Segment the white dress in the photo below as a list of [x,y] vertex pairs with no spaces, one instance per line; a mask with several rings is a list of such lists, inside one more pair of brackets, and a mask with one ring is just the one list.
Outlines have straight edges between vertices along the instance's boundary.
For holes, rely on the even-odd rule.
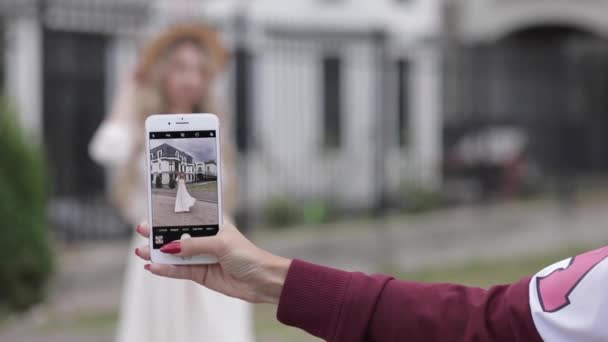
[[185,182],[181,177],[177,182],[177,192],[176,196],[174,212],[176,213],[185,212],[189,212],[191,208],[196,202],[196,198],[192,197],[188,192]]
[[[163,278],[152,275],[143,269],[145,263],[133,255],[132,250],[137,247],[146,244],[147,240],[136,235],[132,240],[131,248],[126,255],[126,268],[125,283],[116,339],[117,342],[247,342],[254,341],[251,306],[245,302],[222,295],[207,289],[193,282]],[[90,151],[94,159],[108,168],[112,177],[114,167],[129,161],[129,157],[118,152],[128,150],[134,143],[128,124],[105,123],[100,127],[91,144]],[[144,159],[143,154],[135,162],[142,164],[142,183],[135,185],[129,202],[133,205],[125,210],[134,225],[146,219],[147,207],[146,177],[144,173]]]

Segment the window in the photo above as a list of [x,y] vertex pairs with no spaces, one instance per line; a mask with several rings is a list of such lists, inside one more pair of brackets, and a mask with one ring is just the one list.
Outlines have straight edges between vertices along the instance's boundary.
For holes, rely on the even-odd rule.
[[153,159],[154,159],[153,153],[150,153],[150,158]]
[[410,100],[409,96],[410,88],[410,65],[408,61],[404,60],[400,60],[396,62],[397,76],[397,116],[398,142],[400,147],[408,146],[409,142]]
[[178,158],[180,158],[179,153],[179,151],[176,151],[175,154],[176,158],[180,159]]
[[159,150],[157,153],[157,157],[159,160],[162,156],[162,151]]
[[338,57],[332,56],[323,58],[322,67],[322,81],[323,83],[321,88],[323,92],[322,96],[323,106],[323,145],[327,148],[336,148],[340,147],[342,138],[341,125],[342,98],[341,94],[342,90],[342,69],[342,60]]

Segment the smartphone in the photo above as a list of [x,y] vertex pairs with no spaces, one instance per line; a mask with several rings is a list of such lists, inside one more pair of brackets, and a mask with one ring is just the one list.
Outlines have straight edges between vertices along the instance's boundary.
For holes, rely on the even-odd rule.
[[147,166],[148,174],[147,182],[148,194],[149,221],[151,228],[150,240],[151,260],[156,263],[181,265],[188,264],[208,264],[218,262],[215,257],[208,255],[201,255],[188,258],[184,258],[162,253],[159,249],[172,241],[197,237],[206,237],[218,234],[222,221],[220,137],[219,118],[213,114],[161,114],[148,117],[146,121]]

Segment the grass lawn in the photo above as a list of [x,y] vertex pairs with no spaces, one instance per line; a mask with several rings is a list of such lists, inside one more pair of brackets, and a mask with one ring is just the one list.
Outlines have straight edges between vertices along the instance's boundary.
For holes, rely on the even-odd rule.
[[77,333],[91,334],[108,333],[114,331],[118,320],[118,311],[110,311],[108,312],[83,313],[77,316],[53,318],[39,327],[38,330],[42,332],[49,331],[71,331]]
[[400,279],[417,281],[432,282],[448,282],[481,287],[488,287],[493,285],[509,283],[531,275],[556,262],[592,249],[595,247],[582,245],[580,246],[572,246],[538,255],[522,256],[518,256],[507,259],[487,260],[482,260],[462,265],[457,267],[428,269],[414,272],[393,272],[392,274]]
[[276,311],[277,307],[272,305],[256,305],[254,313],[256,336],[258,342],[280,342],[284,341],[295,342],[308,342],[312,341],[317,342],[321,340],[311,336],[301,330],[281,325],[276,319]]
[[213,193],[217,192],[217,184],[216,180],[211,182],[207,182],[199,184],[194,184],[188,185],[188,189],[191,190],[209,192],[213,192]]

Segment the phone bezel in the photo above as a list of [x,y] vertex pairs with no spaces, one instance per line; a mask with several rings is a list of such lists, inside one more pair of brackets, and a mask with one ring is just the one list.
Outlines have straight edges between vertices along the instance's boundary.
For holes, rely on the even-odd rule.
[[[151,132],[189,131],[200,130],[216,130],[217,174],[218,198],[218,215],[220,230],[223,222],[222,209],[222,184],[221,177],[222,171],[220,133],[220,125],[218,117],[214,114],[208,113],[202,113],[200,114],[157,114],[149,116],[145,121],[146,141],[146,149],[149,149],[150,144],[150,140],[149,136]],[[153,250],[152,191],[150,184],[146,181],[147,192],[148,196],[148,221],[151,229],[149,241],[151,261],[155,263],[179,265],[206,264],[218,263],[216,257],[208,255],[201,255],[188,258],[182,258],[163,253],[158,250]],[[150,180],[151,165],[150,153],[146,153],[146,172],[147,176],[146,180]]]

